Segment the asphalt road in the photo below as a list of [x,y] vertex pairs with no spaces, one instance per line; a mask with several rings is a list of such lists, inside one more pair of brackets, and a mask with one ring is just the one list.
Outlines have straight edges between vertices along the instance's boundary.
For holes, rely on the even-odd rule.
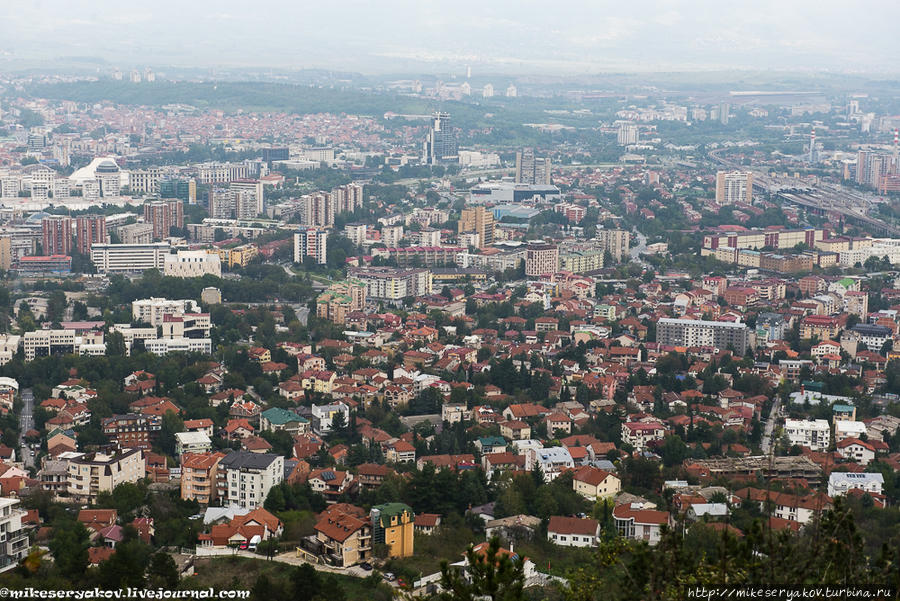
[[769,416],[765,424],[763,436],[761,443],[761,449],[764,455],[768,455],[773,446],[772,435],[773,437],[775,423],[776,423],[780,405],[780,399],[776,398],[771,409]]
[[34,459],[31,449],[26,445],[24,436],[27,431],[34,428],[33,405],[34,401],[33,392],[29,387],[20,391],[20,397],[23,403],[22,409],[19,418],[19,422],[20,436],[19,441],[21,458],[26,468],[34,468]]

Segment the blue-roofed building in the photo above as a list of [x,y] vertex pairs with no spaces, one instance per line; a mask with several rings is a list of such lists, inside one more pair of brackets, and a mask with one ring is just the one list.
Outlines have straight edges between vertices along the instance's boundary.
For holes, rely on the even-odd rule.
[[856,421],[856,409],[853,405],[836,403],[832,408],[833,414],[833,421],[845,420],[852,421]]
[[502,453],[507,451],[507,441],[502,437],[496,436],[481,437],[474,443],[482,455],[498,453]]

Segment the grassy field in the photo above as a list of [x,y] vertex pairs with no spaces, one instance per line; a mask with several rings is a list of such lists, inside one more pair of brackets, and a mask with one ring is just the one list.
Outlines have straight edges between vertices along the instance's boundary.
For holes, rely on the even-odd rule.
[[[186,588],[201,589],[210,587],[218,589],[250,590],[256,582],[260,575],[266,575],[273,583],[289,586],[290,575],[296,567],[284,563],[238,557],[197,558],[195,565],[195,575],[184,582]],[[321,574],[325,578],[333,578],[344,592],[346,599],[379,601],[391,598],[391,588],[385,584],[374,586],[367,580],[344,575],[330,574]]]
[[[417,535],[415,539],[415,556],[399,560],[391,560],[383,569],[410,577],[416,574],[423,576],[438,572],[442,561],[455,562],[460,560],[469,544],[476,544],[484,540],[483,535],[477,535],[467,528],[445,528],[431,536]],[[534,540],[515,543],[513,547],[514,552],[533,561],[538,571],[566,578],[572,569],[589,565],[592,560],[592,550],[555,546],[541,537]]]

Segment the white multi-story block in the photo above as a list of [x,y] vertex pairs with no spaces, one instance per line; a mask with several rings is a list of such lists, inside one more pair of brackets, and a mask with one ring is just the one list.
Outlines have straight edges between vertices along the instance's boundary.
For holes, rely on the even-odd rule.
[[115,244],[95,243],[91,245],[91,260],[99,273],[139,273],[151,269],[163,270],[167,256],[169,256],[170,248],[169,244],[164,242],[144,244]]
[[832,497],[846,495],[851,489],[857,489],[866,492],[880,495],[883,491],[884,476],[880,473],[832,472],[829,477],[827,492],[828,496]]
[[813,420],[803,420],[787,419],[785,421],[784,432],[792,445],[804,446],[816,451],[824,451],[828,448],[831,438],[831,433],[829,423],[825,420],[821,419]]
[[539,467],[543,475],[544,480],[548,482],[554,479],[561,473],[569,469],[574,469],[574,460],[566,447],[547,447],[549,448],[533,449],[526,451],[526,471],[532,471]]
[[91,503],[96,502],[98,494],[111,491],[120,484],[137,482],[145,477],[145,465],[141,449],[125,449],[112,454],[97,453],[83,454],[70,460],[68,466],[68,496],[76,503]]
[[233,451],[220,461],[217,474],[218,484],[218,494],[225,504],[234,504],[250,509],[254,509],[262,506],[271,489],[282,482],[284,478],[284,458],[280,455],[242,451]]
[[173,300],[162,298],[152,297],[148,299],[140,299],[132,302],[132,312],[134,321],[146,323],[155,326],[163,325],[165,315],[180,316],[190,312],[197,312],[199,308],[196,302],[192,300]]
[[179,250],[176,254],[168,255],[164,258],[164,274],[168,276],[186,278],[199,277],[210,275],[221,277],[221,263],[218,254],[200,250],[193,251],[187,250]]
[[27,531],[23,528],[22,521],[27,513],[15,506],[19,504],[19,499],[5,498],[0,498],[0,572],[6,571],[15,567],[27,556],[29,549],[29,541]]

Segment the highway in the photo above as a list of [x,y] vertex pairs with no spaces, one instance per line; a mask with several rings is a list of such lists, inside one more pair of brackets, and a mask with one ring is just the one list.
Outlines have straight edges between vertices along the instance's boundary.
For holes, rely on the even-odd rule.
[[25,432],[34,428],[33,407],[34,399],[32,389],[27,388],[20,391],[20,397],[22,401],[22,409],[19,418],[19,428],[20,432],[19,439],[21,458],[26,468],[34,468],[34,458],[31,450],[27,445],[25,441]]

